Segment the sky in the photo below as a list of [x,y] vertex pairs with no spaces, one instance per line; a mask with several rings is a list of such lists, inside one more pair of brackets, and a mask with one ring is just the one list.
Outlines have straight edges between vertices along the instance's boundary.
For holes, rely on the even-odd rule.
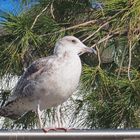
[[20,10],[20,0],[0,0],[0,10],[8,12],[11,12],[17,14]]
[[[23,8],[23,6],[21,6],[21,2],[20,1],[22,0],[0,0],[0,13],[1,15],[1,11],[13,13],[13,14],[17,15],[27,8],[31,7],[32,4],[36,2],[34,1],[38,1],[36,0],[32,0],[32,2],[27,6],[26,6]],[[0,19],[1,21],[1,17]]]

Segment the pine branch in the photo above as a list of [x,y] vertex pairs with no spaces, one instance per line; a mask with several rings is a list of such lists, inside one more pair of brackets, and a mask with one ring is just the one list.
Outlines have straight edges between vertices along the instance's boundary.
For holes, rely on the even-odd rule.
[[105,26],[109,24],[109,22],[107,22],[105,23],[99,27],[96,31],[83,40],[82,42],[84,42],[91,38],[92,37],[97,33]]
[[50,4],[50,3],[37,15],[31,27],[31,29],[33,29],[38,19],[48,8]]
[[48,35],[59,33],[66,31],[67,31],[78,28],[84,27],[91,24],[94,24],[98,21],[96,20],[93,20],[86,22],[76,25],[69,27],[65,29],[62,29],[58,31],[51,33],[40,35],[42,37]]

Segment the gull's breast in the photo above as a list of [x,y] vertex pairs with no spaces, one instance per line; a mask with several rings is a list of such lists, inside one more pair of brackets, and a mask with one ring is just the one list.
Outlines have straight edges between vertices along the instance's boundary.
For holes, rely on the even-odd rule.
[[56,106],[63,103],[64,102],[71,96],[76,89],[79,83],[81,72],[81,61],[79,57],[79,56],[75,57],[73,57],[67,61],[65,59],[62,63],[58,63],[59,65],[55,67],[53,73],[49,75],[47,72],[43,74],[41,78],[39,79],[44,79],[39,81],[41,81],[40,84],[41,85],[40,92],[41,107],[42,109],[46,108],[50,108],[51,107]]

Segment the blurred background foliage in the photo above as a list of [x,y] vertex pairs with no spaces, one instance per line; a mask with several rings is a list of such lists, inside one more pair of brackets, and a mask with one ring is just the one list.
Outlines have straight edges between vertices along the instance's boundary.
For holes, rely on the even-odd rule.
[[[97,56],[84,54],[81,57],[83,65],[83,71],[79,88],[77,93],[68,101],[58,108],[63,122],[67,127],[94,128],[140,128],[140,39],[140,0],[40,0],[36,1],[28,0],[20,0],[21,10],[17,15],[11,12],[0,11],[0,17],[3,19],[0,23],[0,80],[1,85],[0,94],[1,106],[3,106],[19,77],[33,61],[41,57],[45,57],[52,54],[55,43],[58,39],[66,35],[74,35],[84,42],[87,46],[96,48],[97,52]],[[37,127],[37,120],[36,116],[33,112],[29,112],[19,120],[13,121],[7,118],[1,118],[2,126],[4,128],[9,128],[28,129]],[[45,110],[43,116],[45,125],[54,124],[57,122],[56,112],[56,108]]]

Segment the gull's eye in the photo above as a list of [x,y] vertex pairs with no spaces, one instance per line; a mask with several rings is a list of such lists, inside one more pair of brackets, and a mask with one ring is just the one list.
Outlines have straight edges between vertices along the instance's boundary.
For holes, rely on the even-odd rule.
[[74,43],[78,42],[74,39],[70,41],[74,42],[72,43]]

